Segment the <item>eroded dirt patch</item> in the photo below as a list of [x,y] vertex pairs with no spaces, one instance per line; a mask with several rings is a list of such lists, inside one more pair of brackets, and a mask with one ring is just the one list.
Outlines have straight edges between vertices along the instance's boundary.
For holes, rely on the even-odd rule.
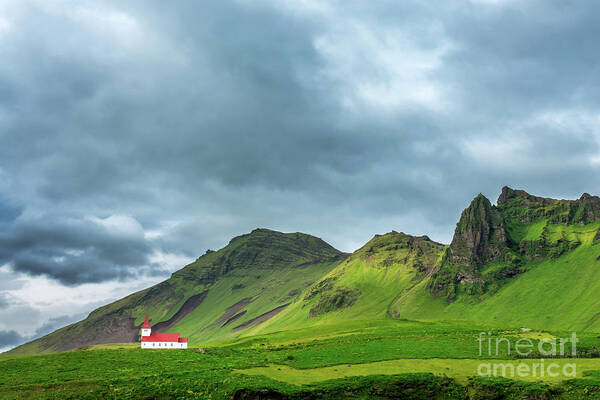
[[207,295],[208,291],[206,291],[199,294],[194,295],[187,299],[181,307],[170,319],[166,321],[160,322],[152,326],[152,330],[156,332],[164,332],[173,326],[181,320],[201,304]]
[[[56,348],[60,351],[65,351],[96,344],[119,343],[137,342],[140,327],[134,324],[135,320],[127,317],[121,318],[115,317],[97,325],[96,330],[88,329],[78,335],[71,341],[63,343]],[[73,324],[65,328],[66,332],[76,328]],[[53,343],[49,342],[48,347],[52,347]]]
[[247,311],[245,310],[241,312],[228,319],[221,327],[224,327],[230,324],[241,317],[246,314]]
[[279,313],[291,303],[288,303],[278,307],[259,316],[251,320],[244,323],[233,328],[235,331],[248,328],[257,325],[266,321],[273,317]]
[[[230,321],[238,312],[251,303],[255,299],[249,298],[244,298],[238,302],[228,308],[225,312],[215,323],[217,325],[224,326],[230,323]],[[240,315],[239,314],[238,319]]]

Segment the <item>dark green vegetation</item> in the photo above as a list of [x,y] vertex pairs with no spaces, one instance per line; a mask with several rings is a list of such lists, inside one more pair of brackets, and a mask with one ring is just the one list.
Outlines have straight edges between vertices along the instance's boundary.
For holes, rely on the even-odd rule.
[[[189,338],[192,346],[207,347],[206,355],[190,351],[151,355],[134,349],[71,352],[58,355],[2,361],[0,366],[22,372],[1,382],[10,392],[37,393],[46,398],[49,393],[84,393],[87,387],[93,395],[109,397],[111,388],[120,388],[117,397],[142,397],[143,389],[154,395],[197,393],[218,393],[222,397],[254,398],[264,388],[276,398],[307,398],[311,396],[359,398],[393,397],[395,392],[437,398],[518,398],[525,396],[575,398],[579,395],[595,396],[600,365],[599,355],[600,305],[600,198],[584,194],[579,200],[557,200],[539,197],[505,187],[495,206],[481,194],[462,213],[450,246],[437,243],[425,236],[416,237],[396,232],[378,235],[351,255],[341,253],[320,239],[300,233],[286,234],[262,229],[234,238],[225,248],[207,253],[171,276],[169,280],[98,309],[84,320],[9,352],[8,357],[57,352],[101,343],[134,342],[146,312],[156,330],[176,331]],[[522,326],[545,332],[538,335],[567,337],[574,329],[583,340],[577,352],[587,372],[585,380],[539,384],[501,380],[467,379],[477,373],[477,333],[482,330],[517,339]],[[86,362],[101,364],[108,361],[92,359],[103,354],[109,358],[122,357],[133,363],[120,374],[92,371],[47,377],[62,362],[74,361],[78,371],[89,367]],[[51,369],[31,370],[31,378],[24,379],[23,370],[40,360]],[[165,364],[165,372],[147,365],[150,361]],[[153,371],[148,383],[140,377],[140,371]],[[511,358],[502,352],[496,357]],[[427,372],[445,376],[422,375]]]

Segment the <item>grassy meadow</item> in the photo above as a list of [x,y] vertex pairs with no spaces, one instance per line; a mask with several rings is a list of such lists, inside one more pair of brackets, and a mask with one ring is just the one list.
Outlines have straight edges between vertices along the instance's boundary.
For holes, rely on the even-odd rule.
[[[600,358],[558,359],[559,364],[573,362],[577,364],[577,379],[544,377],[515,380],[476,377],[478,365],[485,362],[520,363],[532,364],[540,359],[515,359],[503,342],[498,354],[480,354],[477,338],[480,332],[490,332],[492,338],[507,338],[512,346],[521,338],[530,338],[534,343],[549,338],[567,336],[560,332],[522,332],[518,330],[502,330],[489,326],[476,326],[463,323],[428,323],[405,320],[382,319],[366,321],[353,321],[241,338],[224,342],[212,342],[203,347],[184,350],[141,350],[134,344],[99,345],[61,353],[34,356],[4,355],[0,357],[0,399],[54,398],[110,398],[114,399],[157,398],[251,398],[260,393],[278,398],[305,398],[307,391],[318,398],[394,398],[400,390],[406,398],[517,398],[529,394],[551,395],[558,398],[576,399],[583,394],[591,398],[600,398]],[[583,354],[591,355],[600,348],[600,340],[596,334],[583,334],[578,345]],[[502,397],[476,397],[486,393]]]

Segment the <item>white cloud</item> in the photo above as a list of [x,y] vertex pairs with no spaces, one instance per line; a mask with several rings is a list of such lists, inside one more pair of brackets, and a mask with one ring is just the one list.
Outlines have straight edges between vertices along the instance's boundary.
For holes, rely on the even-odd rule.
[[[7,307],[0,309],[0,330],[14,330],[23,336],[30,336],[45,323],[54,318],[70,315],[86,314],[98,307],[128,295],[139,290],[149,287],[167,278],[167,274],[159,276],[147,277],[141,277],[127,282],[111,281],[96,283],[83,284],[76,286],[65,286],[54,280],[42,276],[34,277],[12,271],[12,279],[22,280],[24,284],[20,287],[2,291],[11,301]],[[165,255],[160,260],[167,262],[175,262],[179,259]],[[9,272],[9,267],[4,265],[1,270]],[[172,268],[172,264],[168,264],[168,268]]]
[[600,134],[600,111],[584,109],[560,109],[558,110],[548,110],[535,115],[532,119],[533,122],[543,123],[572,134]]
[[[334,12],[334,9],[331,2],[328,2],[316,0],[287,0],[281,1],[275,0],[277,1],[266,1],[275,7],[277,7],[284,12],[295,14],[325,15]],[[245,2],[250,5],[255,3],[255,1]]]
[[182,255],[167,253],[161,251],[157,251],[152,254],[149,259],[150,263],[155,265],[159,267],[163,271],[171,273],[177,270],[190,263],[195,259]]
[[142,28],[134,17],[122,11],[108,9],[104,9],[100,7],[73,7],[68,15],[74,20],[102,35],[106,35],[122,46],[131,47],[141,42],[144,35]]
[[[600,149],[600,112],[578,109],[558,109],[556,110],[545,110],[535,114],[526,120],[511,122],[499,127],[490,127],[490,131],[485,131],[462,140],[462,148],[465,154],[478,163],[500,171],[520,172],[525,170],[530,173],[536,171],[540,172],[563,168],[570,164],[574,166],[579,165],[582,157],[587,157],[588,163],[592,166],[600,165],[600,154],[588,155],[580,153],[572,153],[570,157],[566,157],[561,146],[557,143],[564,142],[566,146],[570,142],[577,143],[579,139],[584,142],[595,137]],[[591,152],[593,148],[584,149]],[[540,148],[546,144],[548,148]]]
[[423,107],[430,110],[441,111],[449,106],[445,93],[444,83],[434,79],[434,73],[443,66],[442,57],[453,47],[447,39],[441,39],[432,47],[419,46],[417,38],[400,29],[369,26],[357,20],[347,20],[342,23],[332,25],[336,28],[315,39],[314,46],[324,58],[327,66],[323,73],[328,79],[342,83],[342,94],[341,103],[352,108],[363,105],[383,110],[396,110],[400,108]]
[[112,215],[106,218],[90,217],[88,219],[102,226],[113,235],[132,237],[144,237],[145,235],[144,230],[140,223],[133,217],[124,215]]
[[72,3],[74,2],[66,0],[50,1],[29,1],[31,7],[43,12],[47,15],[67,19],[79,25],[82,30],[93,32],[100,37],[108,39],[113,43],[121,47],[130,47],[138,44],[143,40],[144,34],[143,28],[133,16],[123,11],[111,7],[105,3],[94,3],[87,1]]
[[8,20],[4,18],[0,17],[0,39],[3,38],[1,37],[11,31],[12,27],[12,23]]
[[472,138],[464,141],[462,147],[465,153],[473,160],[477,162],[497,169],[518,171],[531,161],[530,147],[530,143],[527,138],[507,133],[493,137],[485,136]]
[[[584,138],[589,137],[595,138],[599,150],[600,148],[600,111],[596,110],[580,109],[568,109],[564,110],[554,110],[541,113],[534,118],[535,122],[546,125],[561,132],[568,136]],[[588,162],[592,167],[596,167],[600,166],[600,153],[588,156]]]

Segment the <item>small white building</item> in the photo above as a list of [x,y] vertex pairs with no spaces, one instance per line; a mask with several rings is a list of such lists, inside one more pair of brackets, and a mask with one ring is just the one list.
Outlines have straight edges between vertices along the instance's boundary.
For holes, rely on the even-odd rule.
[[145,320],[141,328],[141,349],[187,349],[188,342],[187,338],[179,337],[179,333],[152,333],[149,321],[148,315],[146,315]]

